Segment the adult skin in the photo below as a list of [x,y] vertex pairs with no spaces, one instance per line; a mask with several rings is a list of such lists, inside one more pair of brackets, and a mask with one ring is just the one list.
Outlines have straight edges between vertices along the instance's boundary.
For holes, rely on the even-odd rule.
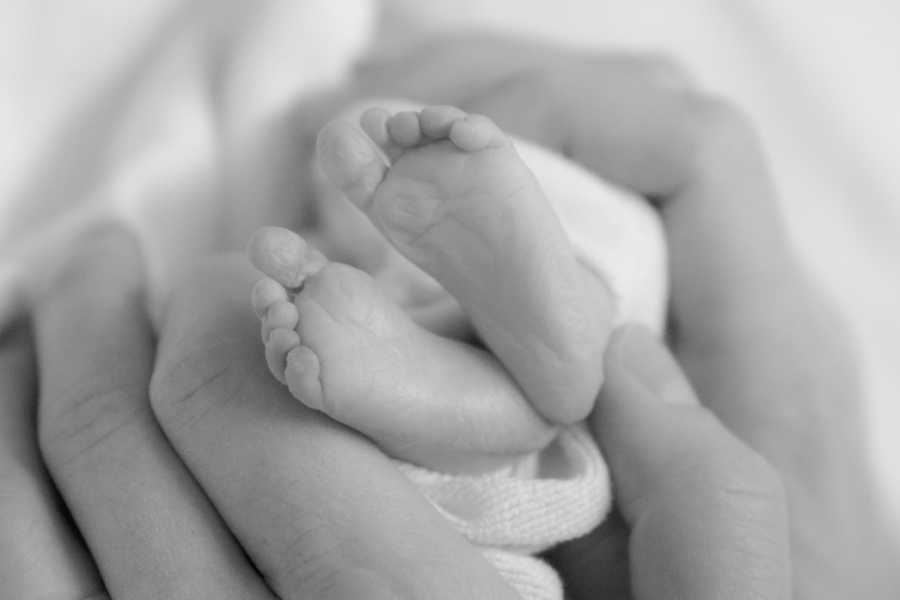
[[[454,103],[494,118],[504,129],[556,149],[604,177],[653,199],[660,209],[669,243],[672,285],[670,343],[704,405],[733,432],[772,464],[785,484],[789,508],[795,597],[802,598],[890,597],[900,586],[895,570],[897,552],[884,535],[885,513],[875,500],[861,423],[863,408],[853,341],[841,317],[800,265],[779,218],[777,194],[752,126],[736,107],[697,91],[685,73],[663,58],[620,54],[589,55],[528,42],[476,35],[435,40],[402,57],[384,57],[363,66],[361,94],[390,93],[421,100]],[[576,597],[594,597],[600,590],[625,588],[614,568],[597,577],[600,557],[625,559],[621,528],[613,520],[593,536],[553,552],[562,570],[574,569],[570,577]],[[736,503],[763,501],[762,495],[748,491],[732,495]],[[459,73],[462,79],[442,77],[443,73]]]
[[[65,381],[71,388],[42,390],[39,421],[42,453],[83,538],[67,524],[39,461],[33,432],[33,389],[15,389],[32,381],[27,333],[19,327],[2,344],[3,384],[11,402],[4,403],[3,472],[4,495],[2,590],[16,597],[111,598],[442,598],[514,598],[473,549],[460,540],[396,473],[382,454],[354,434],[308,411],[273,384],[256,351],[257,329],[240,294],[256,275],[240,260],[219,259],[201,269],[210,286],[188,285],[173,304],[162,337],[153,394],[160,420],[184,463],[175,457],[152,418],[146,392],[151,344],[141,312],[139,263],[134,243],[125,232],[111,230],[86,242],[58,281],[57,296],[34,313],[43,381]],[[784,597],[789,581],[785,513],[774,474],[698,406],[674,362],[658,342],[638,329],[615,335],[607,360],[608,385],[599,403],[598,422],[622,431],[605,437],[625,516],[653,540],[668,539],[678,547],[661,553],[653,545],[636,555],[641,598],[663,598],[678,589],[697,598],[718,598],[723,589],[745,590],[749,597]],[[693,465],[711,464],[707,476],[762,490],[774,500],[737,529],[730,505],[700,490],[660,485],[674,455]],[[719,557],[742,547],[748,535],[772,542],[752,560],[736,564],[681,559],[683,543],[695,543]],[[733,459],[726,474],[708,459],[725,453]],[[188,466],[202,489],[185,473]],[[760,565],[768,571],[759,583]]]
[[[41,384],[36,439],[27,336],[20,332],[7,340],[2,349],[4,397],[3,423],[14,435],[1,438],[3,520],[0,524],[0,580],[4,597],[27,598],[244,598],[515,598],[490,565],[450,528],[382,453],[353,432],[303,408],[267,371],[247,293],[258,275],[243,259],[212,261],[190,280],[209,282],[202,286],[186,285],[172,303],[161,332],[152,382],[154,342],[144,311],[141,260],[134,238],[120,228],[92,232],[56,278],[53,294],[39,303],[34,312],[34,330]],[[69,527],[53,494],[55,484],[78,530]],[[37,458],[38,444],[53,482],[49,481]]]
[[[104,589],[87,556],[90,552],[112,597],[273,597],[376,597],[383,596],[479,598],[511,596],[482,560],[458,539],[369,443],[298,405],[267,376],[245,298],[252,273],[232,260],[203,266],[203,289],[187,285],[173,303],[164,327],[153,387],[154,407],[171,446],[150,413],[147,389],[154,345],[142,311],[138,258],[127,237],[112,232],[82,250],[34,315],[41,381],[40,442],[48,466],[83,536],[83,542],[61,517],[28,435],[2,436],[3,490],[29,490],[28,501],[14,501],[15,514],[35,526],[25,542],[7,529],[0,537],[0,548],[17,548],[16,560],[0,565],[0,574],[17,598],[52,593],[79,599]],[[609,178],[631,166],[650,182],[682,176],[662,205],[672,239],[676,341],[705,403],[781,471],[796,520],[799,490],[830,491],[836,474],[827,454],[809,451],[807,468],[790,470],[790,460],[777,461],[779,446],[789,458],[795,432],[774,422],[769,445],[751,435],[770,412],[740,421],[807,376],[827,376],[814,356],[810,367],[784,369],[769,356],[761,364],[737,362],[760,358],[743,348],[756,333],[737,326],[746,315],[767,335],[781,332],[780,307],[740,301],[725,283],[750,293],[767,263],[732,246],[752,237],[707,230],[705,222],[733,230],[735,222],[777,223],[765,203],[721,203],[720,193],[728,180],[768,188],[764,172],[745,172],[745,157],[723,156],[706,146],[706,122],[698,119],[697,152],[679,167],[664,150],[681,150],[687,138],[653,137],[654,131],[618,129],[630,113],[635,124],[655,112],[637,101],[661,91],[638,84],[647,74],[638,73],[614,106],[620,114],[597,111],[597,97],[582,117],[602,143],[625,144],[623,154],[565,137],[566,147]],[[637,527],[630,541],[635,596],[658,598],[651,574],[665,564],[686,592],[716,581],[738,581],[759,574],[745,569],[731,516],[755,506],[752,531],[772,544],[757,550],[762,562],[773,567],[763,597],[779,597],[786,583],[778,532],[783,530],[777,481],[767,467],[697,406],[670,406],[657,381],[680,381],[672,364],[662,357],[652,373],[643,372],[628,348],[665,357],[663,351],[634,331],[616,337],[607,365],[610,382],[594,418],[620,491],[624,517]],[[552,144],[524,126],[536,115],[534,104],[515,103],[547,76],[505,68],[505,76],[482,83],[479,106],[513,131]],[[27,335],[6,338],[2,356],[17,368],[4,370],[3,393],[16,400],[12,431],[30,432],[29,404]],[[679,561],[681,551],[638,544],[640,539],[681,539],[690,532],[707,534],[709,555],[734,557],[727,563]],[[548,82],[559,87],[582,85],[585,72],[600,81],[621,73],[621,65],[557,54],[561,63],[572,62],[571,78]],[[819,541],[837,498],[824,494],[822,507],[806,525],[792,523],[794,560],[810,550],[796,539]],[[607,546],[590,539],[557,554],[564,569],[587,565]],[[683,297],[698,284],[727,331],[717,335]],[[806,571],[825,579],[837,565],[855,573],[857,562],[838,563],[823,542],[824,553],[807,561]],[[693,474],[689,485],[652,485],[662,456],[673,459],[664,471]],[[546,108],[576,118],[574,98],[545,97]],[[577,593],[592,594],[607,582],[576,573]],[[649,424],[619,438],[608,429],[618,420]],[[665,113],[670,135],[681,134],[685,113]],[[670,436],[660,435],[673,409],[686,416]],[[785,296],[814,301],[813,292],[794,282]],[[719,250],[732,257],[717,273],[707,262]],[[18,566],[44,562],[48,576],[34,577]],[[837,436],[835,420],[824,420],[820,437]],[[653,520],[640,507],[674,507]],[[790,409],[817,415],[817,401]],[[679,254],[678,246],[700,245],[705,252]],[[864,479],[858,474],[838,481],[859,488]],[[782,381],[766,373],[777,366],[789,372]],[[678,399],[691,398],[688,386],[676,385]],[[697,527],[680,534],[672,528],[686,522]],[[658,452],[646,453],[649,439],[659,440]],[[499,42],[492,52],[499,57],[511,47]],[[431,55],[450,60],[449,45]],[[775,278],[786,287],[792,280],[787,271]],[[795,588],[812,597],[818,597],[799,580]],[[625,484],[624,473],[648,473]],[[31,459],[20,460],[19,447],[29,448]],[[691,257],[699,263],[692,271],[681,262]],[[798,339],[812,346],[801,326]],[[519,126],[508,119],[521,114]]]

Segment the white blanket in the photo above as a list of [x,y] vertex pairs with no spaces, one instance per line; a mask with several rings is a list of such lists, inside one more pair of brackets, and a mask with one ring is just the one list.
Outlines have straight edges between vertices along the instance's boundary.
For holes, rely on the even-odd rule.
[[[160,284],[177,270],[181,257],[215,248],[239,248],[255,225],[272,220],[272,208],[294,193],[293,171],[277,161],[290,140],[282,126],[298,98],[338,82],[353,59],[363,53],[377,29],[377,5],[366,0],[79,1],[6,0],[0,7],[0,132],[0,282],[21,276],[16,258],[32,253],[50,261],[78,225],[112,212],[132,220],[174,270],[155,272]],[[890,469],[900,457],[895,427],[899,423],[900,359],[900,202],[900,78],[896,75],[900,46],[894,27],[900,20],[900,4],[865,0],[847,3],[773,0],[720,1],[553,0],[548,2],[387,0],[387,19],[402,20],[407,31],[476,25],[537,34],[585,46],[621,46],[667,51],[687,64],[705,86],[737,99],[755,117],[771,156],[784,201],[784,213],[801,251],[850,316],[864,351],[873,458],[884,483],[885,499],[900,508],[900,481]]]

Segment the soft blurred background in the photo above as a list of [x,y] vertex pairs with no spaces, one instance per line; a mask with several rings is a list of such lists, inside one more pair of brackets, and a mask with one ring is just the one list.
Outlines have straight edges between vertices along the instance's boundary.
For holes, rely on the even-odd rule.
[[[195,250],[230,244],[255,224],[250,197],[263,206],[291,194],[291,177],[267,177],[283,150],[283,119],[300,100],[339,83],[355,61],[373,50],[389,51],[430,32],[473,27],[534,36],[586,48],[627,48],[667,54],[684,64],[703,87],[734,99],[754,118],[768,151],[782,196],[784,214],[799,249],[852,321],[864,360],[871,457],[900,532],[900,315],[900,4],[894,0],[544,0],[246,0],[1,0],[0,19],[0,281],[17,276],[17,262],[22,256],[51,251],[79,224],[111,210],[153,233],[170,266]],[[222,203],[226,197],[244,199],[243,203]]]

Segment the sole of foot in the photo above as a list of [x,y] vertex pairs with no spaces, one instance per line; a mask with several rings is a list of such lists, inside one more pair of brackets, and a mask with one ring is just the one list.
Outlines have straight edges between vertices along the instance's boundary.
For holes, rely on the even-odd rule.
[[[509,462],[510,458],[540,449],[553,438],[554,428],[538,415],[500,363],[491,354],[464,343],[433,334],[416,323],[381,291],[369,275],[348,265],[326,261],[300,237],[290,231],[267,228],[258,232],[250,246],[250,258],[266,275],[252,290],[252,304],[260,320],[267,364],[275,377],[301,402],[367,435],[392,455],[431,468],[446,470],[480,470]],[[287,242],[294,265],[280,260],[286,253],[278,249]]]
[[344,120],[331,121],[320,133],[317,146],[318,159],[326,175],[373,223],[402,254],[441,283],[460,304],[481,338],[513,375],[537,410],[554,423],[572,423],[587,416],[602,382],[602,355],[612,328],[614,304],[608,285],[586,276],[557,217],[533,175],[502,131],[491,120],[444,105],[415,110],[392,113],[380,107],[364,111],[357,123]]

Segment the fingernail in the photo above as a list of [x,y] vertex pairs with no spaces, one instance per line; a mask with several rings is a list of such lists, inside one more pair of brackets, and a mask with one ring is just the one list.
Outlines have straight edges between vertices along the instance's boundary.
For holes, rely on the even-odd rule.
[[698,401],[685,375],[672,355],[659,338],[645,326],[631,324],[620,328],[614,335],[608,351],[612,360],[636,379],[659,400],[665,403],[676,405],[696,405]]

